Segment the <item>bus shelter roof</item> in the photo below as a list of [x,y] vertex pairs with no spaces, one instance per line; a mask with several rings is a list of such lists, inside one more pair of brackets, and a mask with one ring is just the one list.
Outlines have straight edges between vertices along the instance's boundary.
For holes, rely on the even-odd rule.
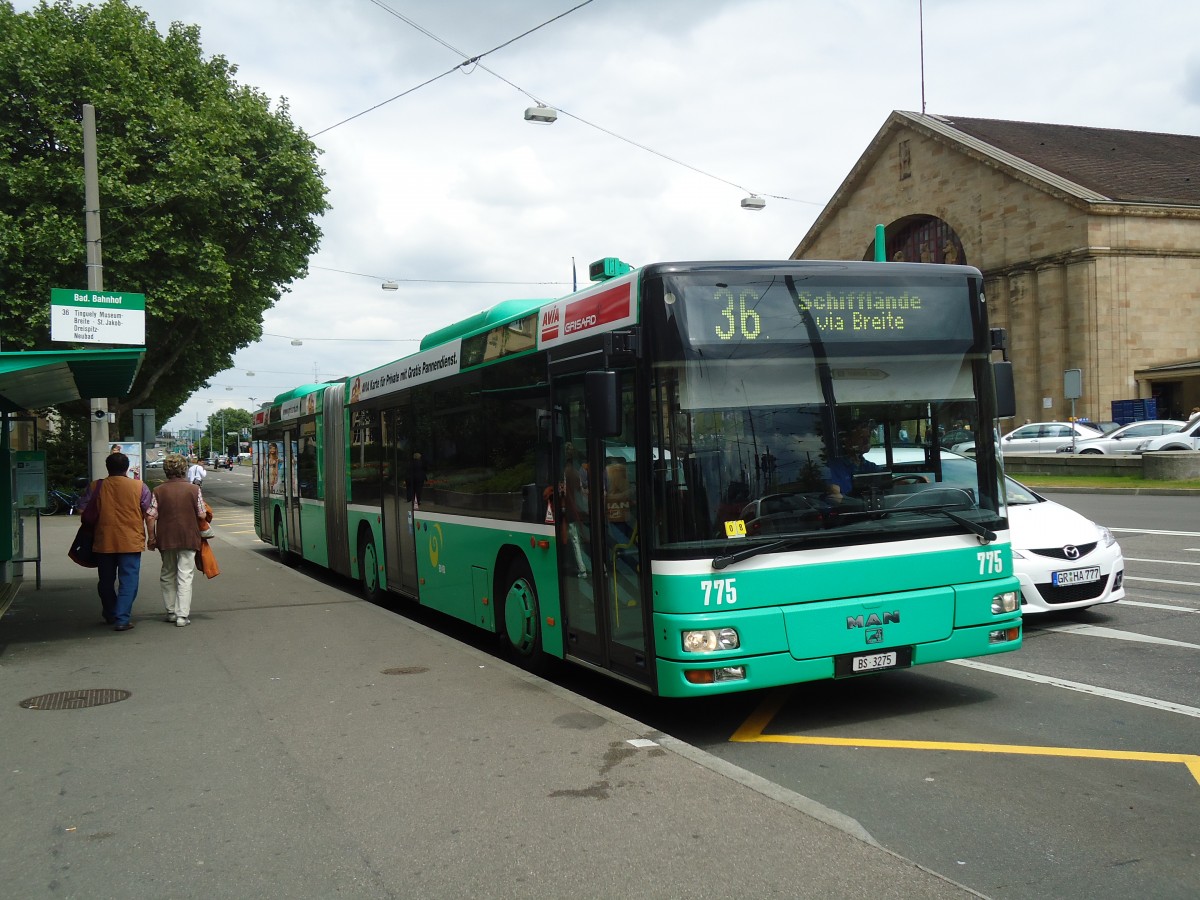
[[0,413],[16,413],[86,398],[127,396],[143,360],[145,347],[117,349],[0,352]]

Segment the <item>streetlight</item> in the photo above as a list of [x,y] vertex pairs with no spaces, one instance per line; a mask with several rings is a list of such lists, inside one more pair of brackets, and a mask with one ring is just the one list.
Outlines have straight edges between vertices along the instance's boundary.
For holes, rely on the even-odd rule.
[[[210,459],[216,455],[214,445],[213,422],[214,414],[210,413],[206,423],[209,442],[209,451],[208,455]],[[206,401],[210,404],[214,404],[214,400],[210,398]]]
[[524,119],[531,122],[549,124],[554,123],[557,118],[557,111],[553,108],[548,107],[540,103],[536,106],[526,108],[524,115]]

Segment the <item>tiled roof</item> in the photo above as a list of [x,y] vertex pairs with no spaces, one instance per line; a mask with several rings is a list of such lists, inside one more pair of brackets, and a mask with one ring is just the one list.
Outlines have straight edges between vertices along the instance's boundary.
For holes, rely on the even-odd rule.
[[1200,205],[1200,137],[1088,127],[960,117],[939,115],[933,118],[967,135],[1116,201],[1173,205]]

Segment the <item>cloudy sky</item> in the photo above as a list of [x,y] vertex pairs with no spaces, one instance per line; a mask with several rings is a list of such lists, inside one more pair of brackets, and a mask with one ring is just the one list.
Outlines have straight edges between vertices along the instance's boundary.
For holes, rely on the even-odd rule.
[[[186,428],[223,406],[250,408],[298,384],[362,372],[414,350],[422,335],[510,297],[554,297],[571,291],[572,270],[607,255],[638,264],[667,259],[787,258],[893,109],[992,118],[1200,135],[1200,4],[1192,0],[923,0],[883,0],[593,0],[568,13],[581,0],[143,0],[139,4],[164,31],[173,19],[199,25],[204,50],[238,65],[238,80],[290,105],[292,119],[320,146],[332,210],[322,220],[324,239],[309,271],[264,317],[264,339],[236,354],[237,368],[215,374],[168,425]],[[522,118],[535,99],[561,110],[556,124],[532,124]],[[739,201],[751,192],[767,198],[763,211],[745,211]],[[440,77],[468,58],[487,53],[479,63]],[[385,278],[399,282],[396,292],[380,289]]]

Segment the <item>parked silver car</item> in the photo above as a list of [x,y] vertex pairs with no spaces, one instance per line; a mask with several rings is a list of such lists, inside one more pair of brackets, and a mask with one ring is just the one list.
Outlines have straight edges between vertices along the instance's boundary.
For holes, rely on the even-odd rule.
[[1188,450],[1200,450],[1200,419],[1194,419],[1178,431],[1151,438],[1139,443],[1134,452],[1138,453],[1162,451]]
[[[1124,425],[1099,437],[1094,437],[1075,441],[1074,453],[1084,454],[1128,455],[1136,452],[1138,446],[1150,438],[1175,432],[1184,427],[1185,423],[1180,420],[1145,420]],[[1072,446],[1068,444],[1058,448],[1058,452],[1071,452]]]
[[[1073,440],[1080,441],[1101,436],[1102,432],[1099,427],[1088,422],[1053,422],[1029,423],[1019,427],[1000,438],[998,444],[1001,453],[1056,453],[1060,447],[1069,446]],[[975,450],[974,442],[954,444],[953,451],[960,454],[973,455]]]

